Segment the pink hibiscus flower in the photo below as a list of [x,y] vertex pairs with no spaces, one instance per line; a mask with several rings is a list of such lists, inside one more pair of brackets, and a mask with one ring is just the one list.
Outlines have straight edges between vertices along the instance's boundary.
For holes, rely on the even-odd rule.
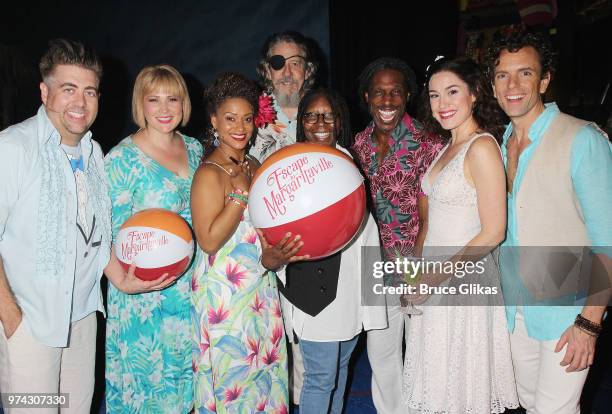
[[280,302],[277,301],[275,304],[274,308],[273,315],[279,318],[283,317],[282,316]]
[[265,308],[265,304],[264,302],[260,300],[258,293],[257,292],[254,300],[250,307],[255,313],[261,314],[261,311]]
[[207,402],[206,404],[206,408],[211,411],[216,413],[216,403],[214,399],[212,400]]
[[234,263],[228,262],[226,265],[225,273],[228,280],[237,288],[241,288],[242,286],[241,281],[248,276],[246,270],[240,270],[240,266],[238,263]]
[[389,224],[382,224],[380,227],[380,234],[383,245],[383,247],[388,248],[393,245],[394,239],[393,232]]
[[245,359],[248,361],[249,365],[251,365],[255,360],[255,365],[258,366],[258,362],[257,358],[259,354],[260,350],[261,340],[259,339],[255,340],[254,338],[247,338],[247,347],[249,348],[250,352]]
[[211,308],[208,312],[208,320],[210,324],[216,324],[220,323],[228,317],[229,313],[229,311],[223,309],[223,305],[222,303],[218,309]]
[[270,350],[265,352],[265,354],[262,360],[266,365],[270,365],[277,361],[279,359],[279,355],[278,348],[274,347]]
[[265,127],[276,120],[276,112],[273,106],[273,100],[272,96],[264,94],[259,96],[259,110],[255,118],[254,122],[256,127],[259,128]]
[[389,200],[396,201],[401,199],[402,193],[407,189],[410,184],[410,180],[408,174],[403,171],[396,171],[396,172],[385,177],[383,181],[384,181],[385,185],[382,185],[383,189],[383,196]]
[[234,385],[233,388],[230,388],[225,391],[225,402],[228,403],[237,399],[240,395],[242,391],[242,388],[237,386],[238,385]]
[[274,346],[278,346],[284,334],[283,328],[282,324],[278,324],[274,326],[273,332],[271,338],[270,337],[271,342]]
[[259,402],[256,406],[256,411],[260,412],[265,410],[265,409],[267,402],[267,398]]
[[202,335],[202,339],[199,345],[201,355],[202,354],[203,354],[209,349],[210,345],[210,341],[208,331],[206,328],[202,328],[201,331]]
[[288,410],[286,405],[283,403],[282,402],[281,406],[274,411],[274,414],[288,414]]

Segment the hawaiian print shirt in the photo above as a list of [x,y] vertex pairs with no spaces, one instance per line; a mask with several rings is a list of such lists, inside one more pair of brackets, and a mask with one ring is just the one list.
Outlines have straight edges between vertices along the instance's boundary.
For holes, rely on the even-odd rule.
[[425,133],[421,124],[405,113],[401,123],[392,131],[389,141],[389,150],[380,164],[376,155],[377,145],[373,137],[374,126],[373,122],[363,131],[357,134],[352,148],[369,183],[375,216],[378,221],[382,244],[387,257],[392,258],[411,254],[419,231],[419,222],[417,202],[421,190],[420,182],[429,165],[443,146],[442,138]]
[[276,118],[273,123],[270,123],[266,126],[258,129],[257,135],[253,144],[249,151],[250,155],[256,158],[262,164],[265,159],[278,150],[284,147],[296,143],[296,120],[288,118],[276,101],[276,99],[272,99],[273,107],[276,113]]

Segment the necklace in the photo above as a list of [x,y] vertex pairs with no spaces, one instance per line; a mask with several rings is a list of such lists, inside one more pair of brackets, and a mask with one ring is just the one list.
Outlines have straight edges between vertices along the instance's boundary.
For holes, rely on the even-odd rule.
[[248,166],[248,156],[244,156],[246,157],[244,159],[240,161],[227,153],[227,152],[224,151],[220,145],[219,147],[218,147],[225,156],[229,158],[230,161],[237,165]]
[[[241,167],[248,177],[251,177],[251,174],[249,160],[249,156],[245,154],[245,158],[241,161],[238,160],[223,150],[221,146],[217,147],[226,157],[237,166]],[[232,173],[232,169],[230,167],[230,173]]]

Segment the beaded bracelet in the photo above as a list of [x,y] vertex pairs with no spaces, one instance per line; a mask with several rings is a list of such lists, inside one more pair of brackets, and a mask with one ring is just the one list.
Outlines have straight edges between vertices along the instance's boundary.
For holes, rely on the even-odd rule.
[[239,200],[245,203],[248,203],[248,197],[244,195],[239,193],[232,192],[228,194],[229,199],[230,198]]
[[243,203],[233,198],[229,198],[230,201],[244,209],[248,208],[247,207],[246,204]]
[[585,318],[581,314],[577,314],[574,324],[577,327],[581,330],[590,335],[596,337],[601,333],[602,329],[602,325],[591,321]]

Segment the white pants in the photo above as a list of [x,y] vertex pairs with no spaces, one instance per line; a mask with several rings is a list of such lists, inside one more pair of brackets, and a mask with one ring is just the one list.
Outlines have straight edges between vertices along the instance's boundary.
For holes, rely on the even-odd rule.
[[541,341],[528,337],[522,313],[519,309],[516,314],[515,326],[514,331],[510,336],[512,357],[515,373],[518,395],[521,406],[530,414],[580,414],[579,402],[583,386],[588,373],[588,368],[582,371],[569,373],[565,372],[566,367],[559,366],[564,357],[567,345],[558,353],[553,352],[559,340]]
[[406,326],[406,315],[399,311],[399,306],[389,306],[388,311],[388,329],[373,330],[367,331],[367,352],[372,371],[372,396],[374,405],[378,414],[402,414],[406,412],[406,408],[402,403],[402,391],[403,367],[402,342],[407,331]]
[[[32,337],[28,327],[22,322],[8,341],[0,323],[0,389],[2,393],[67,393],[69,408],[61,408],[61,414],[89,414],[94,388],[96,337],[97,325],[95,312],[81,320],[71,324],[68,347],[62,348],[51,347],[41,344]],[[58,408],[17,408],[9,409],[5,407],[3,411],[7,414],[58,414]]]
[[290,368],[289,376],[290,388],[290,398],[292,403],[298,405],[300,401],[302,387],[303,385],[304,372],[305,370],[302,356],[299,345],[295,343],[291,343],[292,360],[292,364]]

